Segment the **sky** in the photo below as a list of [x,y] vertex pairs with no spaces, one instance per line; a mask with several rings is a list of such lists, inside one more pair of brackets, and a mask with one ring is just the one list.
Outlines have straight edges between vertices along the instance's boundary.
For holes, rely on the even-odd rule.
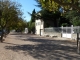
[[41,8],[34,6],[38,4],[37,3],[35,0],[15,0],[22,5],[21,9],[24,14],[23,15],[24,20],[29,21],[30,21],[31,17],[27,12],[33,13],[32,12],[34,8],[37,12],[38,11],[41,10],[39,9]]

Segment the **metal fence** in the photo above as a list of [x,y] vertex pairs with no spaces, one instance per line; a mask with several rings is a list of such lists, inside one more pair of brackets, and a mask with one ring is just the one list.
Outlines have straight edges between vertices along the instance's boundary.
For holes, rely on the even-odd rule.
[[65,33],[68,34],[73,34],[72,37],[73,35],[75,36],[77,35],[74,35],[75,34],[80,33],[80,26],[74,26],[76,27],[70,26],[72,27],[56,27],[44,28],[44,33],[51,35],[49,34],[53,35],[52,34],[54,35],[61,36],[61,34]]
[[56,27],[44,28],[44,32],[53,33],[63,33],[61,32],[66,33],[80,33],[80,26],[75,26],[77,27]]
[[73,33],[80,33],[80,26],[75,26],[77,27],[73,27]]
[[44,28],[44,34],[46,34],[50,36],[61,36],[61,34],[62,28],[60,27],[51,27],[49,28]]
[[61,33],[62,28],[60,27],[49,27],[51,28],[46,28],[45,27],[44,32],[53,33]]
[[62,27],[64,28],[60,27],[52,27],[50,28],[46,28],[45,27],[44,32],[53,33],[63,33],[61,32],[66,33],[71,33],[71,27]]
[[62,33],[71,33],[72,32],[72,28],[70,27],[63,27],[62,29]]

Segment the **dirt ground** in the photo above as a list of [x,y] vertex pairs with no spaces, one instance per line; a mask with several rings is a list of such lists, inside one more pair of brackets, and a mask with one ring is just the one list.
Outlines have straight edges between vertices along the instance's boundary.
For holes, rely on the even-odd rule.
[[80,54],[77,53],[77,48],[76,41],[70,41],[66,39],[53,38],[39,37],[41,36],[32,35],[28,35],[22,34],[22,35],[17,33],[13,33],[11,32],[7,37],[3,43],[0,43],[0,60],[80,60]]

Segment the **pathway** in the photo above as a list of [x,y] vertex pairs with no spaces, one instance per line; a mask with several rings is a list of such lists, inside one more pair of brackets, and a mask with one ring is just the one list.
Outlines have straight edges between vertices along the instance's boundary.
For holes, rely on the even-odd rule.
[[5,40],[4,43],[0,43],[0,60],[80,60],[80,56],[76,51],[76,42],[72,41],[64,40],[65,39],[61,40],[52,38],[47,38],[34,35],[24,35],[18,34],[10,33]]

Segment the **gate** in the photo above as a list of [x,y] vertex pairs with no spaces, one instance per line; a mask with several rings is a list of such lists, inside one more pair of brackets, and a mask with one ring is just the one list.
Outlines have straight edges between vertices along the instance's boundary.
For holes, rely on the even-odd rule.
[[73,32],[72,27],[63,27],[62,30],[62,37],[68,38],[72,38],[72,30]]

